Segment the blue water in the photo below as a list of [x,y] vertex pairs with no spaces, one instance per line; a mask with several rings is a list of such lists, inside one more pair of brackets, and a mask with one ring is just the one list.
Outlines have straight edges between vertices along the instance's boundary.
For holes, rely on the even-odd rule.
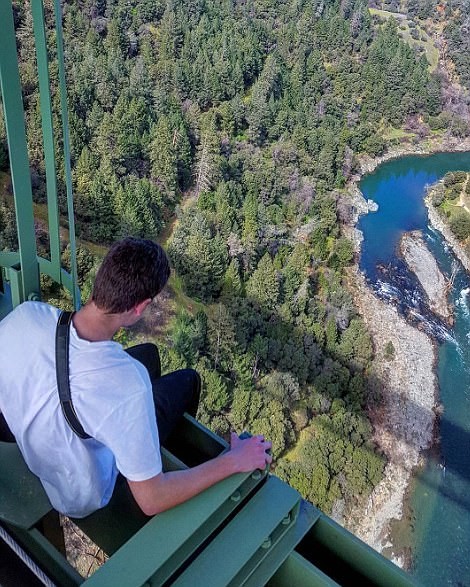
[[428,332],[437,335],[440,342],[437,370],[440,398],[445,410],[440,421],[441,444],[429,456],[425,469],[418,475],[411,503],[413,514],[413,565],[411,572],[423,585],[431,587],[447,586],[470,587],[470,278],[461,265],[449,298],[455,305],[455,323],[452,329],[447,328],[428,312],[420,286],[396,254],[399,241],[404,231],[421,229],[444,274],[450,275],[454,257],[439,234],[428,227],[427,212],[423,202],[426,185],[433,183],[448,171],[457,170],[470,171],[470,153],[444,153],[423,157],[411,156],[387,162],[361,181],[360,188],[364,196],[378,202],[379,210],[362,217],[358,225],[364,235],[360,265],[370,284],[383,298],[396,305],[406,316],[411,308]]

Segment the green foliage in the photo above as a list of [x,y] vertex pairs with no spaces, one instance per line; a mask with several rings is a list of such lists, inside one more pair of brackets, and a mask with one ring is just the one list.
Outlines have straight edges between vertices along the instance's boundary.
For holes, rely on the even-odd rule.
[[[177,212],[177,219],[167,251],[186,294],[209,304],[201,314],[177,313],[161,355],[165,370],[194,366],[203,374],[204,386],[200,415],[204,423],[225,434],[231,426],[272,437],[274,456],[280,456],[295,442],[295,433],[311,418],[311,437],[301,443],[299,459],[277,467],[305,496],[328,510],[337,498],[354,499],[354,495],[369,491],[379,478],[383,463],[368,443],[372,432],[361,415],[367,390],[365,375],[372,359],[372,344],[343,284],[344,269],[354,260],[354,245],[341,234],[338,218],[343,218],[338,192],[356,171],[357,154],[380,155],[388,146],[380,130],[391,126],[400,130],[409,119],[426,120],[431,128],[447,129],[459,138],[468,133],[468,124],[455,113],[441,112],[441,78],[429,74],[427,61],[402,40],[393,19],[374,28],[365,0],[318,3],[292,2],[170,2],[69,2],[63,18],[66,38],[77,223],[81,236],[103,244],[130,233],[155,239]],[[37,86],[31,68],[34,51],[29,38],[22,38],[19,48],[24,76],[28,82],[25,94],[32,166],[43,176]],[[465,24],[457,13],[452,27],[446,29],[450,50],[457,53]],[[0,207],[0,246],[11,246],[11,213]],[[82,291],[90,292],[91,260],[79,258]],[[427,13],[423,3],[410,1],[408,9],[418,15]],[[467,220],[452,219],[459,234],[468,232]],[[19,23],[28,18],[22,3],[17,6]],[[294,413],[302,413],[301,422],[294,425]],[[5,135],[0,126],[0,145]]]
[[352,262],[354,255],[354,246],[352,242],[347,238],[341,237],[336,241],[332,252],[330,257],[328,261],[329,266],[338,269],[342,268],[348,265]]
[[276,270],[268,253],[266,253],[260,260],[255,271],[249,279],[246,286],[246,295],[259,304],[261,308],[265,308],[271,310],[275,308],[279,300],[280,292],[279,280]]
[[232,259],[225,273],[223,281],[221,296],[223,298],[227,298],[238,297],[243,294],[243,285],[240,274],[240,270],[239,263],[237,259]]
[[467,239],[470,235],[470,214],[463,209],[457,209],[452,212],[449,222],[449,226],[454,234],[459,240],[463,240]]
[[8,169],[9,161],[7,145],[5,139],[0,136],[0,171],[5,171]]
[[235,331],[236,327],[233,319],[226,307],[221,303],[209,307],[207,313],[208,317],[207,326],[207,332],[208,352],[213,361],[215,368],[220,368],[226,371],[229,370],[236,352],[236,336]]
[[228,405],[230,396],[229,396],[227,380],[215,371],[209,367],[204,362],[200,361],[197,366],[197,370],[201,377],[202,383],[201,403],[199,409],[201,413],[217,415]]
[[393,344],[392,341],[388,341],[385,346],[384,351],[384,356],[387,361],[392,361],[395,356],[395,349]]
[[363,418],[347,411],[340,402],[330,417],[324,413],[316,417],[310,429],[310,434],[298,447],[296,460],[289,462],[282,461],[276,471],[303,494],[309,500],[328,513],[337,499],[342,497],[350,501],[356,497],[368,493],[381,478],[384,464],[383,459],[376,454],[367,440],[370,433],[370,428]]
[[[79,245],[76,249],[76,255],[77,269],[78,283],[79,287],[82,287],[88,277],[96,262],[96,259],[92,253],[85,247]],[[61,256],[61,262],[65,269],[70,272],[71,268],[70,262],[71,258],[71,252],[70,245],[67,245]]]
[[465,172],[458,171],[456,172],[450,172],[446,173],[443,179],[444,186],[447,188],[451,188],[456,184],[460,184],[464,182],[467,176]]
[[463,84],[470,90],[470,41],[468,33],[468,23],[466,19],[468,15],[468,4],[466,10],[463,2],[461,9],[454,12],[451,18],[448,18],[444,30],[445,36],[449,47],[450,55],[456,66],[457,71]]
[[205,217],[198,212],[193,215],[185,214],[181,219],[174,232],[168,251],[175,268],[182,276],[188,294],[206,300],[210,300],[221,291],[224,275],[228,265],[228,260],[226,247],[222,239],[216,234],[214,235]]
[[0,250],[8,250],[12,251],[17,250],[18,246],[15,215],[13,209],[4,203],[0,201]]
[[205,314],[201,312],[197,314],[193,317],[185,311],[181,311],[175,319],[171,333],[172,350],[178,358],[178,364],[184,366],[184,368],[193,368],[201,351],[206,347],[207,341],[207,319]]
[[282,453],[294,437],[292,421],[288,412],[278,400],[271,398],[260,391],[236,388],[229,418],[235,430],[242,431],[246,429],[255,434],[262,434],[273,442],[272,453],[275,459]]
[[362,320],[356,318],[351,321],[349,325],[343,332],[339,343],[337,347],[337,352],[340,357],[351,365],[359,368],[363,368],[367,366],[372,357],[372,344],[370,336]]

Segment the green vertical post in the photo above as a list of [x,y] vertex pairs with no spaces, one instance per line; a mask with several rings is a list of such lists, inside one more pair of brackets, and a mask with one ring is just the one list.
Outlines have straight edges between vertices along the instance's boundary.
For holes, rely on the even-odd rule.
[[62,28],[62,10],[60,0],[55,0],[54,4],[56,31],[57,53],[59,76],[59,83],[64,152],[65,181],[66,185],[69,228],[70,256],[72,283],[72,293],[74,306],[77,311],[80,307],[81,300],[78,285],[76,250],[75,229],[72,186],[70,141],[67,106],[66,85],[64,61],[63,33]]
[[42,0],[32,0],[31,5],[32,10],[37,62],[40,97],[40,103],[46,173],[49,239],[50,244],[51,276],[56,282],[61,283],[60,239],[57,180],[56,152],[55,151],[53,122],[51,105],[52,101],[50,83],[48,56],[47,45],[44,22],[44,12]]
[[10,165],[13,188],[15,196],[15,205],[21,273],[19,299],[23,301],[33,296],[38,296],[40,291],[32,200],[32,193],[22,97],[17,58],[16,41],[11,2],[6,0],[0,0],[0,20],[2,24],[0,38],[0,82],[10,159]]

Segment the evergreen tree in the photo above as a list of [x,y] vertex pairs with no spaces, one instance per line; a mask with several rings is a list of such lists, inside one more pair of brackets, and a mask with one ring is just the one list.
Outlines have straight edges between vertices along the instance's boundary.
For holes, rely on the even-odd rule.
[[268,253],[266,253],[260,260],[256,269],[248,281],[246,287],[246,295],[255,301],[265,310],[274,310],[277,306],[280,295],[280,288],[279,277],[277,272]]

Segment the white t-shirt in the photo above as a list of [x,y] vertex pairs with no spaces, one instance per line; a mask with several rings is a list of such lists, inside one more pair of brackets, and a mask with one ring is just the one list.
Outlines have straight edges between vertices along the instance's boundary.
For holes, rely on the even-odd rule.
[[70,383],[72,400],[81,425],[92,438],[85,440],[80,439],[67,424],[60,406],[56,382],[55,359],[55,333],[59,310],[41,302],[24,302],[0,322],[0,408],[31,471],[39,477],[55,509],[72,517],[83,517],[107,504],[112,494],[118,472],[131,481],[146,480],[160,473],[162,468],[154,405],[149,376],[145,367],[126,353],[118,343],[112,341],[92,342],[81,339],[72,324],[70,330]]

